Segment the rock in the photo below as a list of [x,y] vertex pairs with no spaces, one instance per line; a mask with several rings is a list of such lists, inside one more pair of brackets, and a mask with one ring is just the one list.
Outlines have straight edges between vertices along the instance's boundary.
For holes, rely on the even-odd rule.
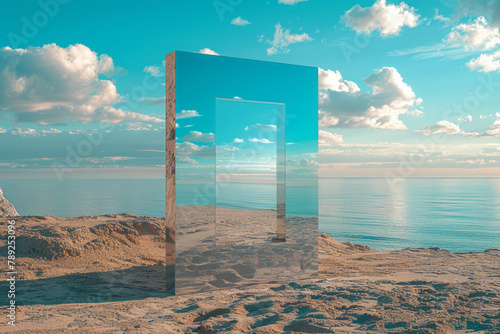
[[11,203],[4,197],[3,196],[3,192],[1,188],[0,189],[0,217],[12,217],[19,216],[19,214]]
[[369,246],[357,244],[354,244],[349,241],[345,243],[344,244],[350,249],[352,249],[362,251],[369,251],[372,249]]

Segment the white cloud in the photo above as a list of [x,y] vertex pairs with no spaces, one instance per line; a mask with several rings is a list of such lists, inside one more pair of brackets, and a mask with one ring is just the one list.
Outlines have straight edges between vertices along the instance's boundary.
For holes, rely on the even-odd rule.
[[419,15],[415,13],[415,9],[409,6],[403,2],[398,5],[391,4],[387,4],[385,0],[378,0],[370,7],[366,7],[364,8],[359,5],[356,5],[346,12],[344,16],[347,25],[355,30],[367,34],[371,34],[374,30],[379,30],[381,36],[387,36],[398,35],[404,26],[415,27],[419,24]]
[[[413,59],[425,59],[437,57],[442,57],[446,59],[453,60],[462,59],[468,57],[472,54],[477,54],[482,51],[495,50],[490,53],[482,54],[468,62],[467,67],[472,70],[476,70],[482,72],[500,71],[500,50],[497,49],[500,44],[500,29],[487,23],[486,17],[480,16],[473,23],[456,25],[442,42],[427,46],[422,46],[405,50],[391,51],[388,55],[395,56],[413,55]],[[500,0],[494,0],[498,1],[499,7],[498,18],[500,24]]]
[[425,135],[437,134],[441,133],[448,134],[459,134],[463,133],[463,131],[457,124],[444,120],[440,121],[439,121],[434,125],[433,126],[425,125],[423,129],[418,131],[423,133]]
[[500,44],[500,32],[498,28],[490,27],[484,17],[479,17],[471,24],[461,24],[453,28],[451,33],[447,36],[447,43],[460,43],[467,50],[482,50],[484,51],[493,49],[496,46]]
[[451,19],[443,16],[439,14],[439,9],[436,8],[435,10],[435,14],[434,19],[435,20],[445,23],[447,26],[450,23]]
[[423,114],[419,107],[423,99],[417,98],[411,87],[403,81],[403,79],[396,69],[391,67],[385,67],[376,71],[364,79],[364,83],[372,88],[372,92],[356,91],[352,92],[325,90],[320,91],[319,99],[320,127],[369,128],[383,130],[407,129],[405,125],[399,118],[400,115],[419,116]]
[[[339,124],[340,119],[337,117],[329,115],[325,112],[322,112],[320,109],[319,115],[320,113],[319,126],[320,128],[333,127]],[[320,92],[320,96],[321,98],[321,94]]]
[[198,117],[202,116],[195,110],[182,110],[181,112],[176,114],[176,119],[184,119],[189,118]]
[[177,156],[176,159],[176,161],[183,163],[187,163],[195,164],[199,163],[195,160],[186,156]]
[[291,34],[289,29],[284,30],[279,22],[275,26],[274,40],[269,42],[272,46],[266,50],[268,55],[274,55],[280,52],[284,53],[288,53],[290,51],[288,47],[291,44],[310,41],[313,39],[306,33],[300,34]]
[[149,74],[152,76],[156,77],[160,77],[164,75],[161,70],[159,66],[153,65],[149,66],[147,66],[144,68],[144,72]]
[[254,125],[252,125],[252,129],[253,128],[261,130],[270,131],[275,131],[277,130],[277,126],[276,125],[268,124],[266,125],[258,123]]
[[358,86],[352,81],[344,80],[342,76],[338,70],[334,71],[330,70],[324,70],[318,67],[318,77],[319,89],[328,89],[333,91],[344,92],[356,92],[360,90]]
[[216,148],[217,152],[217,156],[218,158],[223,157],[235,157],[235,154],[241,154],[245,155],[246,151],[240,149],[232,145],[226,144],[224,145],[218,145]]
[[321,145],[340,144],[344,142],[343,136],[339,134],[331,133],[326,131],[320,130],[319,133],[319,144]]
[[115,84],[109,80],[101,79],[101,75],[111,75],[117,72],[111,57],[104,54],[100,55],[81,44],[72,45],[65,48],[60,47],[55,44],[49,44],[42,47],[29,47],[25,49],[13,49],[6,47],[0,49],[0,110],[14,113],[14,123],[29,122],[43,124],[48,124],[61,121],[89,123],[93,121],[104,122],[118,122],[130,120],[138,120],[152,122],[161,122],[158,118],[119,109],[112,106],[121,101],[122,97],[118,94]]
[[204,133],[197,131],[190,131],[187,135],[182,138],[182,140],[186,141],[203,142],[214,142],[215,140],[215,135],[212,133]]
[[278,2],[282,4],[291,5],[296,5],[294,4],[301,2],[306,1],[308,0],[279,0]]
[[208,48],[204,48],[200,50],[199,49],[199,53],[203,54],[212,55],[218,55],[220,54]]
[[500,137],[500,113],[496,113],[495,115],[496,119],[494,123],[490,128],[490,129],[483,133],[482,136],[495,137]]
[[120,108],[115,108],[111,106],[104,106],[99,112],[99,121],[101,122],[114,123],[118,123],[124,121],[133,121],[150,122],[161,123],[165,121],[159,118],[137,113],[126,111]]
[[126,129],[124,130],[135,131],[147,131],[151,130],[152,126],[151,124],[147,124],[140,122],[130,122],[129,124],[128,122]]
[[176,155],[179,156],[192,157],[209,158],[213,158],[215,153],[215,145],[213,144],[210,146],[201,146],[194,144],[190,142],[185,142],[181,143],[176,143]]
[[63,132],[57,129],[51,128],[48,130],[37,130],[30,128],[16,128],[10,131],[10,133],[14,135],[27,136],[44,136],[50,134],[58,134]]
[[447,121],[443,120],[438,122],[434,125],[430,126],[429,125],[425,125],[422,130],[418,130],[415,132],[421,132],[425,135],[440,134],[460,134],[466,136],[475,136],[479,134],[475,133],[469,133],[460,128],[460,126],[452,122]]
[[233,143],[243,143],[244,141],[244,140],[239,138],[235,138],[232,142]]
[[19,128],[12,130],[11,133],[17,135],[25,136],[30,135],[38,135],[38,133],[35,129],[27,128]]
[[312,160],[304,158],[300,160],[291,159],[287,161],[287,166],[294,166],[309,167],[313,167],[318,165],[318,163],[316,160]]
[[265,138],[260,139],[256,138],[252,138],[248,140],[251,142],[265,144],[271,144],[274,143]]
[[76,129],[78,130],[70,130],[69,129],[68,134],[75,135],[79,135],[85,132],[84,130],[80,130]]
[[89,161],[92,163],[96,164],[100,164],[108,162],[114,162],[132,160],[137,159],[134,157],[114,156],[110,156],[108,157],[97,157],[99,158],[94,157],[84,158],[84,159]]
[[247,20],[240,18],[242,17],[237,17],[231,21],[231,24],[239,26],[245,26],[250,24],[252,23]]
[[39,132],[43,134],[56,134],[61,133],[63,132],[57,129],[51,128],[48,130],[40,130]]
[[467,63],[467,67],[468,67],[472,70],[476,70],[482,72],[486,72],[486,73],[494,71],[500,71],[500,50],[490,54],[482,54],[477,58],[473,59]]
[[467,115],[466,117],[460,116],[457,120],[458,123],[467,122],[472,122],[473,116],[471,115]]
[[0,128],[0,134],[6,133],[8,131],[2,128]]

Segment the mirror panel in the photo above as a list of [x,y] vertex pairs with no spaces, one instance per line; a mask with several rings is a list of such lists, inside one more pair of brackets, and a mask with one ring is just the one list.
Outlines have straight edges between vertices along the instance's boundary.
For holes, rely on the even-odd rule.
[[174,192],[174,196],[167,196],[167,219],[175,228],[175,270],[167,280],[174,283],[175,294],[185,294],[279,280],[294,280],[315,276],[317,272],[318,211],[317,200],[318,106],[318,68],[182,52],[167,54],[166,70],[167,112],[167,163],[167,170],[171,163],[170,155],[175,157],[174,170],[167,177],[167,194]]

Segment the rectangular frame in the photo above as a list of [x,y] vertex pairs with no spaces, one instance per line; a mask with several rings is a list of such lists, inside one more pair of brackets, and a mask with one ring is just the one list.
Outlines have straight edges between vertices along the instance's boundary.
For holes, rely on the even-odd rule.
[[[174,52],[166,56],[166,71],[167,195],[167,221],[175,230],[175,236],[174,268],[175,273],[166,278],[176,295],[278,280],[306,278],[317,275],[318,202],[317,193],[318,109],[318,68],[182,52]],[[248,101],[277,101],[286,105],[285,130],[281,133],[286,144],[278,156],[277,172],[282,176],[277,197],[278,208],[275,241],[287,241],[267,243],[258,248],[236,246],[221,250],[216,247],[216,202],[215,145],[205,140],[215,135],[215,99],[231,99],[239,95]],[[253,211],[238,212],[243,219],[251,219]],[[302,187],[308,187],[308,191],[302,191]]]
[[[276,148],[276,153],[275,157],[276,161],[275,170],[276,168],[275,176],[276,192],[275,197],[276,205],[275,209],[276,213],[276,221],[273,222],[273,230],[276,232],[272,239],[273,242],[286,242],[286,135],[286,129],[285,125],[286,113],[286,104],[277,102],[257,101],[250,100],[221,98],[217,97],[215,110],[216,122],[215,130],[216,144],[215,159],[217,164],[219,161],[217,146],[217,141],[218,135],[221,131],[217,125],[221,116],[218,110],[218,105],[226,103],[237,105],[242,103],[248,106],[252,104],[258,105],[275,106],[274,116],[269,121],[275,124],[277,130],[262,130],[260,134],[266,134],[265,131],[269,134],[275,133],[274,137]],[[217,200],[223,190],[220,186],[217,186],[216,199],[216,207],[219,203]],[[216,226],[219,226],[220,220],[217,216],[217,208],[216,210]],[[220,176],[216,166],[216,183]],[[244,149],[248,149],[249,143],[245,143],[243,146]],[[258,154],[253,157],[258,159]],[[217,240],[219,240],[219,236],[217,232]],[[254,147],[260,144],[253,144]],[[223,119],[228,115],[224,115]]]

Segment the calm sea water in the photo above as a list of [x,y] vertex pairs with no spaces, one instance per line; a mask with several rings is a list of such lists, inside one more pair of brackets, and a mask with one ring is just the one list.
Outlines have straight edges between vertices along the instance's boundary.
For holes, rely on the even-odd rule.
[[[399,249],[407,247],[439,247],[453,252],[470,251],[480,251],[490,248],[500,248],[500,179],[462,178],[421,178],[403,179],[391,185],[383,178],[320,178],[319,203],[320,231],[328,233],[337,240],[363,244],[379,250]],[[140,215],[164,216],[164,181],[156,179],[144,180],[68,180],[61,183],[57,180],[0,180],[0,184],[6,196],[22,215],[53,215],[62,217],[128,212]],[[272,209],[275,205],[273,186],[264,184],[236,184],[219,193],[218,205],[233,208],[260,209]],[[298,195],[307,192],[313,194],[316,189],[308,187],[291,187],[287,191],[287,215],[313,215],[314,202],[301,202]],[[181,186],[178,192],[178,205],[190,205],[188,199],[193,190],[192,186]],[[245,193],[245,201],[240,195]]]
[[5,196],[15,207],[20,215],[50,215],[64,217],[71,217],[85,215],[97,215],[128,212],[140,215],[156,216],[158,217],[165,216],[165,182],[161,179],[66,179],[61,182],[56,179],[13,180],[0,180],[0,184]]
[[[267,184],[228,183],[218,182],[216,206],[239,209],[263,210],[276,209],[276,185]],[[317,203],[314,199],[318,191],[316,187],[298,187],[288,186],[286,192],[287,204],[286,211],[288,215],[299,216],[313,216],[317,214]],[[177,205],[185,206],[194,205],[206,205],[214,202],[214,198],[213,194],[215,187],[205,187],[197,185],[178,185],[176,201]],[[193,204],[193,194],[198,197]]]
[[327,178],[320,181],[319,198],[320,231],[328,233],[337,240],[363,244],[378,250],[390,250],[411,247],[439,247],[453,252],[480,251],[490,248],[500,248],[500,179],[482,178],[416,178],[402,179],[391,185],[383,178]]

